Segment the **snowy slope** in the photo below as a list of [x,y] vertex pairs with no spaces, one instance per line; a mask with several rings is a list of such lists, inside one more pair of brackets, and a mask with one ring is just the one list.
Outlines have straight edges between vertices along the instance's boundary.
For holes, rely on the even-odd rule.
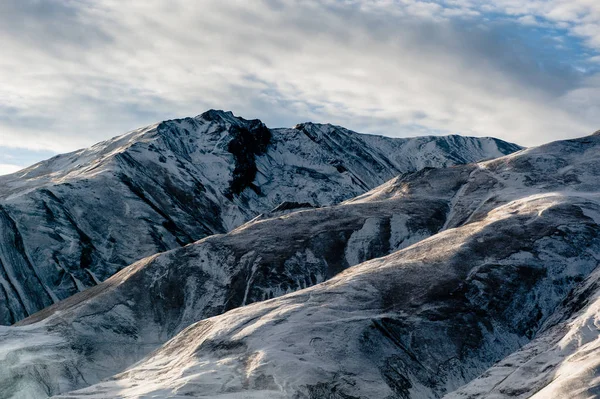
[[[437,171],[425,171],[394,181],[349,204],[417,195],[439,196],[437,177],[447,184],[457,181],[449,177],[467,169],[470,179],[459,187],[452,199],[446,227],[457,226],[386,257],[363,263],[320,285],[286,296],[235,310],[191,326],[146,359],[112,380],[83,390],[68,397],[184,397],[191,394],[212,397],[415,397],[439,397],[474,379],[495,362],[517,350],[536,336],[551,348],[580,353],[564,362],[555,352],[522,367],[520,380],[507,382],[503,398],[518,396],[521,387],[547,373],[544,383],[531,392],[541,397],[595,396],[594,352],[597,335],[595,301],[581,312],[582,296],[595,292],[600,248],[600,197],[596,183],[600,168],[600,137],[594,136],[577,140],[559,142],[486,163]],[[558,344],[543,336],[543,330],[563,319],[569,320],[549,330],[561,339]],[[485,381],[479,387],[491,388]],[[487,392],[480,397],[495,397]]]
[[596,398],[600,393],[600,271],[597,269],[574,290],[561,304],[539,330],[534,340],[500,361],[477,378],[446,397],[448,399],[470,399],[531,398],[535,399],[552,398],[571,398],[575,399]]
[[[552,326],[578,317],[585,304],[574,289],[590,294],[583,283],[595,279],[600,253],[600,195],[597,184],[600,173],[600,135],[553,143],[487,162],[441,169],[426,169],[394,179],[361,196],[334,207],[315,209],[282,206],[278,212],[263,215],[226,235],[213,236],[186,247],[140,261],[97,286],[28,318],[19,326],[0,329],[0,384],[6,397],[41,397],[88,385],[130,366],[123,374],[64,397],[155,397],[392,398],[434,398],[448,394],[471,382],[496,363],[529,342],[533,345]],[[228,309],[317,284],[313,287],[216,315]],[[595,321],[593,309],[589,321],[577,324],[589,329]],[[336,271],[355,265],[328,280]],[[160,346],[139,363],[133,362]],[[572,342],[586,344],[574,334]]]
[[[366,260],[382,256],[436,233],[444,225],[451,194],[445,200],[421,198],[329,207],[315,209],[283,210],[263,215],[226,235],[211,236],[188,246],[145,259],[125,269],[101,284],[73,296],[18,323],[21,327],[6,327],[1,331],[0,348],[5,348],[13,359],[23,357],[24,361],[6,361],[0,369],[0,397],[40,397],[88,385],[127,367],[194,322],[243,305],[279,296],[325,281],[341,271]],[[40,342],[34,346],[22,342]]]
[[75,398],[187,397],[338,398],[435,398],[453,390],[476,377],[492,364],[528,341],[574,286],[597,267],[600,241],[594,219],[581,218],[581,211],[600,217],[598,199],[564,198],[558,201],[552,195],[517,200],[494,210],[484,219],[456,229],[448,230],[391,255],[361,264],[320,285],[272,300],[237,309],[192,325],[141,362],[110,380],[65,396]]
[[330,205],[362,193],[397,175],[424,167],[461,163],[494,157],[516,151],[520,147],[493,139],[452,136],[399,139],[363,135],[330,125],[302,124],[293,129],[269,129],[258,120],[245,120],[227,112],[211,110],[197,117],[167,121],[140,129],[76,152],[57,156],[11,175],[0,176],[0,324],[11,324],[45,307],[106,279],[125,266],[152,254],[180,247],[212,234],[226,232],[285,201],[308,203],[314,206]]

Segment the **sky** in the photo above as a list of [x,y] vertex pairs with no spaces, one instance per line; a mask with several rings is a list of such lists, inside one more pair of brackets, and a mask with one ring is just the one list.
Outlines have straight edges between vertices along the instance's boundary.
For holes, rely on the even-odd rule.
[[589,134],[600,129],[600,1],[596,0],[369,0],[1,0],[0,11],[0,174],[8,173],[58,153],[71,151],[161,120],[197,115],[208,109],[225,109],[247,118],[258,118],[271,127],[288,127],[306,121],[338,124],[356,131],[398,137],[435,134],[493,136],[527,146]]

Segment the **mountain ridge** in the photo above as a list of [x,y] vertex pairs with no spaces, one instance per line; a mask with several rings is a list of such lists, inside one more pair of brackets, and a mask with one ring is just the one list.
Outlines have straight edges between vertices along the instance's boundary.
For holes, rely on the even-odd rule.
[[[304,130],[289,129],[268,129],[259,119],[250,120],[234,116],[231,112],[210,110],[196,117],[169,120],[135,130],[85,149],[57,156],[10,175],[0,176],[0,232],[0,324],[11,324],[47,306],[106,279],[122,268],[144,257],[188,244],[210,235],[224,233],[286,201],[311,204],[315,206],[330,205],[364,192],[399,174],[430,166],[444,166],[496,156],[507,150],[517,151],[522,148],[508,143],[501,149],[494,140],[470,138],[428,138],[396,139],[358,134],[332,125],[304,125]],[[323,137],[320,144],[309,138],[304,131]]]
[[[99,398],[108,393],[117,397],[179,397],[201,393],[214,397],[336,397],[435,398],[448,394],[448,398],[527,398],[546,386],[558,397],[588,397],[598,388],[585,373],[597,373],[596,364],[585,352],[600,332],[595,325],[597,307],[600,248],[600,196],[596,182],[600,171],[600,142],[595,135],[551,144],[486,162],[444,169],[424,170],[395,179],[354,201],[347,201],[341,208],[373,203],[379,206],[394,200],[408,204],[409,198],[445,198],[450,207],[442,231],[394,253],[351,267],[326,282],[281,297],[240,308],[195,323],[140,362],[103,383],[63,396],[71,398]],[[570,360],[590,365],[578,374],[564,373],[555,385],[552,373],[567,362],[547,353],[553,342],[570,339],[567,354],[579,348],[584,352]],[[514,377],[490,392],[490,380],[501,380],[516,369]],[[561,320],[576,320],[587,317],[571,331]],[[558,327],[545,336],[543,331],[558,321]],[[577,332],[589,328],[596,329],[591,333]],[[507,355],[507,361],[492,366]],[[153,384],[137,385],[142,380]]]
[[[94,382],[134,363],[174,333],[176,337],[121,375],[65,397],[131,397],[156,395],[170,397],[200,394],[228,397],[236,393],[251,397],[338,396],[381,397],[440,397],[473,380],[494,363],[533,339],[563,299],[597,267],[596,253],[600,250],[600,208],[596,182],[599,173],[600,141],[592,136],[527,150],[490,161],[403,174],[361,196],[336,206],[268,213],[224,235],[213,236],[182,248],[141,261],[101,284],[8,329],[0,346],[10,348],[17,341],[52,342],[21,348],[23,355],[36,361],[24,365],[28,378],[20,382],[31,388],[41,383],[54,393],[89,384],[65,377],[74,373]],[[3,372],[7,379],[1,385],[14,386],[10,375],[24,375],[22,366],[14,365]],[[372,354],[365,369],[362,334],[368,334]],[[152,373],[164,366],[174,371],[165,378]],[[65,360],[53,362],[49,354],[59,351]],[[232,383],[221,385],[211,375]],[[339,360],[355,369],[340,368]],[[135,386],[140,379],[154,383]],[[341,268],[334,261],[342,259],[346,262]],[[189,322],[203,320],[188,328]]]

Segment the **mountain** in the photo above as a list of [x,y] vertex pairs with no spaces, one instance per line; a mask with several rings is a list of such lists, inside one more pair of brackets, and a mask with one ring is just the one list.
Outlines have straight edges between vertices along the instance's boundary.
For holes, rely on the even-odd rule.
[[484,163],[439,170],[427,170],[399,178],[343,206],[395,199],[446,198],[449,190],[452,194],[444,231],[387,256],[362,263],[314,287],[238,309],[195,323],[137,364],[109,380],[66,396],[74,398],[115,397],[182,397],[200,395],[208,397],[339,398],[459,398],[594,397],[598,392],[597,340],[598,334],[597,313],[600,294],[598,263],[600,252],[600,195],[597,184],[600,167],[600,135],[558,142]]
[[518,146],[494,139],[453,136],[400,139],[358,134],[337,126],[305,123],[290,129],[268,129],[260,120],[246,120],[227,112],[211,110],[197,117],[167,121],[140,129],[76,152],[57,156],[11,175],[0,176],[0,324],[11,324],[48,306],[103,281],[125,266],[150,255],[186,245],[213,234],[225,233],[262,213],[270,210],[285,202],[322,206],[330,205],[363,193],[397,175],[425,168],[451,165],[495,157],[519,150]]
[[[405,174],[340,205],[315,209],[292,203],[262,215],[227,234],[211,236],[187,246],[147,258],[127,268],[101,284],[50,307],[12,327],[0,328],[0,394],[9,397],[45,397],[88,386],[62,396],[70,398],[194,397],[297,398],[350,398],[529,397],[542,389],[575,397],[588,397],[594,393],[595,348],[600,246],[600,134],[583,138],[557,142],[490,161]],[[96,381],[116,373],[103,383]]]
[[388,254],[435,233],[443,227],[452,195],[448,193],[445,199],[424,197],[406,200],[402,198],[318,208],[280,209],[262,215],[225,235],[214,235],[187,246],[141,260],[100,284],[41,311],[11,327],[1,330],[0,348],[20,347],[17,352],[27,361],[6,362],[6,368],[0,368],[0,397],[18,393],[25,396],[40,397],[88,385],[129,366],[196,321],[221,314],[231,309],[296,291],[324,281],[353,265]]
[[535,399],[546,398],[596,398],[600,390],[598,361],[600,354],[598,344],[600,335],[599,324],[600,304],[598,287],[600,282],[599,270],[596,271],[563,302],[535,340],[500,361],[476,379],[447,397],[448,399],[469,398],[531,398]]
[[[600,241],[589,232],[598,226],[588,222],[581,225],[578,204],[561,204],[556,208],[546,198],[529,203],[511,204],[479,222],[447,232],[389,256],[362,264],[320,285],[276,299],[248,306],[194,324],[136,365],[107,381],[64,396],[69,398],[182,397],[188,396],[278,398],[436,398],[454,390],[478,376],[504,355],[516,350],[530,339],[565,294],[598,265],[589,250],[578,253],[579,245],[592,246],[597,252]],[[560,224],[563,231],[581,236],[576,247],[563,235],[555,234],[547,224],[549,218]],[[536,255],[544,255],[546,243],[572,254],[535,259]],[[486,254],[493,241],[503,249],[490,261]],[[498,242],[498,234],[521,233],[510,243]],[[594,216],[600,216],[600,207],[593,206]],[[580,385],[589,384],[591,379],[584,377]],[[565,261],[574,263],[570,269],[563,266]],[[523,259],[528,252],[532,259]],[[509,216],[516,211],[520,217]]]

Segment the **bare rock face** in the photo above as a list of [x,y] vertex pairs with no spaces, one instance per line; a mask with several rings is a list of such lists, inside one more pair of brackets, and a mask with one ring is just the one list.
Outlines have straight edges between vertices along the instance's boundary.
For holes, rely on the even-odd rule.
[[0,324],[12,324],[48,306],[105,280],[124,267],[145,257],[192,243],[207,236],[226,232],[286,201],[311,204],[315,206],[331,205],[358,195],[401,173],[410,172],[426,166],[443,166],[489,158],[517,151],[520,147],[496,140],[463,137],[396,139],[363,135],[330,125],[305,124],[299,129],[268,129],[260,120],[245,120],[227,112],[211,110],[197,117],[161,122],[69,154],[60,155],[11,175],[0,177]]

